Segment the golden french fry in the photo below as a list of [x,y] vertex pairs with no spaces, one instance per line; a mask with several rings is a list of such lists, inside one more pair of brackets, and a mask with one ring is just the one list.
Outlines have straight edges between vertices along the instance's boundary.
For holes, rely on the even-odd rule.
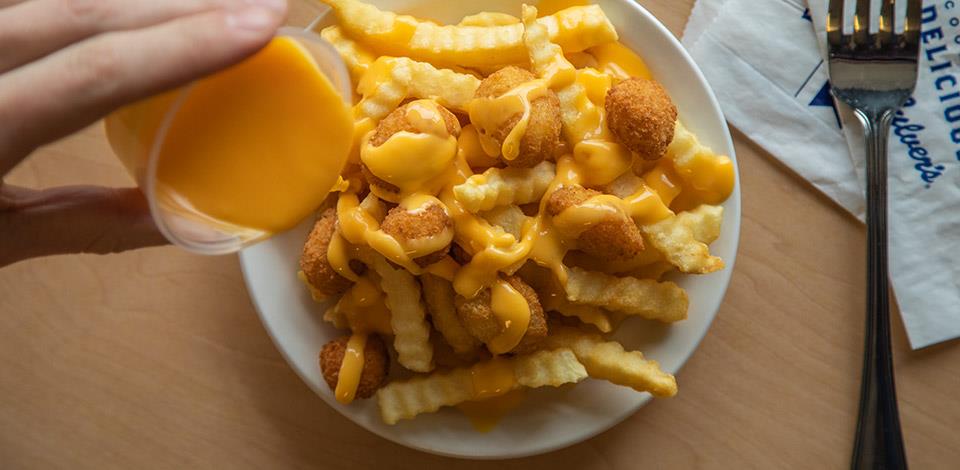
[[537,9],[524,4],[523,11],[524,30],[523,39],[528,48],[531,67],[535,74],[548,81],[560,101],[563,135],[571,146],[589,138],[597,137],[604,131],[603,120],[603,109],[591,101],[586,89],[577,79],[577,71],[564,55],[564,50],[556,44],[552,43],[545,27],[536,20]]
[[523,4],[522,13],[524,27],[523,40],[527,48],[532,71],[541,78],[545,79],[554,86],[571,84],[575,78],[576,71],[573,65],[565,58],[562,47],[552,42],[547,28],[537,21],[537,8]]
[[433,350],[429,340],[430,328],[421,299],[421,289],[414,276],[402,268],[395,268],[381,255],[370,249],[360,249],[359,258],[374,270],[381,280],[381,287],[385,295],[385,303],[391,313],[391,326],[395,334],[394,347],[398,354],[398,362],[408,369],[418,372],[430,372],[433,368],[432,358]]
[[459,22],[457,26],[479,26],[483,27],[490,26],[495,26],[510,25],[520,23],[520,19],[514,16],[505,13],[495,12],[482,12],[475,14],[466,16]]
[[568,278],[566,286],[567,298],[572,302],[598,306],[613,311],[665,322],[674,322],[686,319],[689,302],[686,292],[673,282],[658,282],[653,280],[611,276],[603,273],[586,271],[579,268],[571,268],[568,272]]
[[626,198],[634,194],[644,186],[645,184],[642,178],[633,172],[627,172],[622,175],[610,183],[602,187],[603,192],[610,194],[622,199]]
[[320,33],[321,37],[330,43],[337,51],[345,63],[354,82],[358,82],[368,69],[375,59],[375,54],[364,46],[349,38],[344,35],[342,29],[338,26],[334,25],[323,29]]
[[527,355],[518,356],[513,359],[515,365],[514,370],[516,381],[519,386],[530,388],[538,388],[547,386],[556,387],[571,383],[576,383],[584,379],[588,376],[583,366],[569,349],[562,348],[552,351],[540,351]]
[[380,119],[395,109],[407,98],[434,99],[441,105],[450,109],[465,112],[467,104],[472,100],[481,80],[470,74],[460,73],[447,69],[439,69],[428,63],[416,61],[406,57],[380,57],[370,65],[359,82],[357,90],[363,97],[357,107],[360,115],[374,119]]
[[623,274],[636,278],[645,279],[659,280],[666,274],[674,270],[676,267],[669,262],[664,260],[665,261],[657,261],[648,265],[636,268]]
[[[493,26],[442,26],[431,22],[421,21],[411,16],[382,11],[371,5],[355,0],[322,0],[332,7],[345,31],[384,55],[404,56],[439,64],[456,64],[466,67],[473,67],[526,62],[527,52],[522,40],[524,27],[518,23]],[[549,33],[548,37],[569,52],[581,51],[593,46],[616,41],[618,37],[614,28],[598,5],[567,8],[554,14],[535,20]]]
[[[395,424],[402,419],[411,419],[419,414],[434,412],[445,406],[452,406],[478,398],[478,392],[474,386],[472,368],[459,368],[446,372],[439,372],[405,381],[395,381],[378,390],[377,399],[383,421],[388,424]],[[557,349],[552,351],[539,351],[529,355],[519,356],[508,359],[494,359],[513,371],[513,380],[506,384],[503,393],[521,387],[536,388],[544,386],[558,386],[569,383],[576,383],[587,377],[587,372],[569,349]],[[482,368],[490,362],[474,365]]]
[[733,180],[735,171],[731,160],[728,156],[719,155],[700,143],[696,136],[677,121],[675,128],[674,139],[668,147],[666,157],[672,161],[675,170],[689,187],[696,192],[699,200],[707,204],[719,204],[729,197],[733,186],[729,186],[724,182]]
[[581,268],[588,271],[596,271],[611,274],[626,274],[656,264],[664,259],[663,255],[645,241],[645,249],[641,251],[634,258],[623,260],[616,260],[608,261],[595,258],[584,252],[576,251],[568,253],[564,260],[567,265]]
[[431,340],[434,350],[434,362],[437,369],[448,369],[460,367],[469,366],[479,361],[485,360],[491,357],[488,351],[484,348],[479,347],[464,353],[457,353],[452,347],[441,335],[432,335]]
[[493,226],[502,228],[507,233],[512,234],[518,241],[522,237],[521,233],[524,223],[529,219],[517,205],[506,205],[478,214]]
[[556,312],[568,317],[576,318],[585,324],[591,325],[597,328],[600,332],[607,333],[613,331],[613,324],[610,313],[601,308],[596,306],[581,304],[576,304],[562,298],[557,297],[554,301],[544,305],[545,310]]
[[423,290],[423,295],[434,326],[456,353],[463,354],[476,350],[480,346],[480,342],[470,334],[461,323],[455,309],[455,294],[451,281],[429,274],[425,274],[419,277]]
[[575,328],[551,325],[550,334],[544,341],[546,348],[570,348],[583,365],[590,377],[609,381],[615,384],[627,386],[641,392],[646,391],[657,397],[671,397],[677,394],[677,384],[674,376],[662,371],[658,363],[644,358],[643,354],[638,351],[627,352],[620,343],[613,341],[605,341],[600,335],[583,332]]
[[491,168],[479,175],[473,175],[465,182],[452,188],[456,199],[470,212],[488,211],[496,207],[506,205],[520,205],[540,201],[556,174],[556,167],[554,163],[545,161],[532,168]]
[[652,245],[664,255],[669,262],[684,273],[705,274],[723,269],[725,264],[721,258],[711,255],[707,244],[712,243],[719,235],[722,221],[723,207],[703,205],[693,211],[685,212],[651,225],[642,226],[641,229]]
[[387,424],[395,424],[402,419],[411,419],[420,414],[435,412],[444,406],[453,406],[471,400],[474,394],[470,370],[465,368],[458,368],[448,372],[438,372],[422,378],[415,378],[404,381],[392,381],[377,392],[377,398],[382,420]]
[[562,286],[552,271],[537,265],[533,262],[527,262],[515,273],[535,290],[544,310],[548,312],[555,312],[567,317],[576,318],[583,323],[591,325],[603,332],[609,332],[613,330],[614,321],[612,322],[610,313],[599,307],[581,304],[576,304],[567,300]]

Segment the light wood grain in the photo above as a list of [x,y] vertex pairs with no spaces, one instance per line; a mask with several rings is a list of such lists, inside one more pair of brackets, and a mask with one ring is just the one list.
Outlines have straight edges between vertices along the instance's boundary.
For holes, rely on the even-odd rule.
[[[678,376],[682,392],[674,399],[654,401],[622,424],[585,443],[547,455],[502,463],[454,461],[402,448],[364,431],[329,408],[298,379],[271,343],[248,300],[236,257],[202,258],[167,247],[109,256],[64,256],[21,263],[0,271],[0,466],[7,468],[312,468],[486,469],[785,468],[844,468],[849,462],[859,383],[864,297],[863,227],[741,135],[735,133],[744,203],[741,250],[726,301],[701,347]],[[915,353],[908,350],[899,317],[894,318],[894,339],[901,412],[910,464],[915,468],[950,468],[960,461],[959,402],[954,399],[960,380],[960,350],[955,342]],[[10,182],[38,187],[72,183],[131,184],[108,150],[97,127],[40,150],[11,176]],[[679,35],[693,0],[648,0],[641,2]],[[293,15],[302,22],[313,12],[297,10]]]

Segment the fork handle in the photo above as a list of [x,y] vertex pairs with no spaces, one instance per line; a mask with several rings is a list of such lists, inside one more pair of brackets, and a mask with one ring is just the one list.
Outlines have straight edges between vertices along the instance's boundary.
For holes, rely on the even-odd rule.
[[893,370],[890,333],[887,242],[887,141],[894,110],[887,110],[871,115],[857,111],[863,125],[866,139],[867,185],[867,241],[868,281],[865,346],[858,420],[851,469],[907,469],[906,459],[899,421]]

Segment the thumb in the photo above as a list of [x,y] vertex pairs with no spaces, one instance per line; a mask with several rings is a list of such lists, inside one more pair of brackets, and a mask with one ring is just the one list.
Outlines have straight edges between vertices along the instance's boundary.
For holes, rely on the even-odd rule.
[[108,188],[92,186],[68,186],[42,190],[36,190],[0,184],[0,267],[33,257],[70,253],[113,253],[142,247],[162,245],[168,243],[153,223],[146,200],[138,188]]

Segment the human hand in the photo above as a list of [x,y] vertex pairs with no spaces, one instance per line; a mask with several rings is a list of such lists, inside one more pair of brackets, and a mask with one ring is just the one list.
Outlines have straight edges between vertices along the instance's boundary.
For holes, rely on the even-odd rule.
[[[241,61],[268,43],[284,20],[287,0],[0,0],[0,178],[40,146],[88,126],[121,105],[176,87]],[[145,199],[137,188],[118,189],[87,186],[66,187],[37,191],[3,184],[0,179],[0,267],[29,257],[72,252],[106,253],[166,243],[151,220]]]

